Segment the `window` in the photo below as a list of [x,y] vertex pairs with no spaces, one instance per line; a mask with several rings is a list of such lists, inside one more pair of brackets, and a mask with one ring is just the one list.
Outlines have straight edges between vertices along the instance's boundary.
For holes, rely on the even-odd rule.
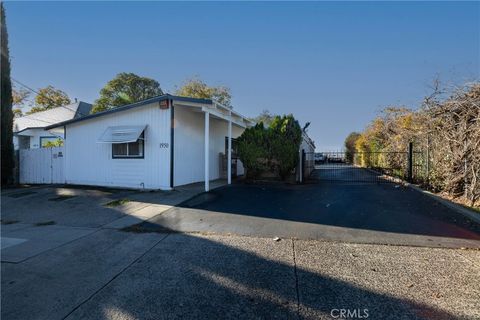
[[45,148],[58,147],[63,145],[63,140],[58,137],[52,136],[50,137],[40,137],[40,148]]
[[144,133],[143,131],[138,140],[134,142],[124,143],[112,143],[112,158],[144,158]]

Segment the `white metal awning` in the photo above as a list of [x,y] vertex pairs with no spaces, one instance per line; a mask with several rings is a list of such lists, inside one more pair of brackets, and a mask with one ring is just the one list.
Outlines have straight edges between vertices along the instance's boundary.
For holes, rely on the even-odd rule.
[[138,140],[140,136],[145,129],[147,125],[137,125],[135,126],[114,126],[108,127],[104,133],[100,137],[97,143],[109,143],[114,144],[134,142]]

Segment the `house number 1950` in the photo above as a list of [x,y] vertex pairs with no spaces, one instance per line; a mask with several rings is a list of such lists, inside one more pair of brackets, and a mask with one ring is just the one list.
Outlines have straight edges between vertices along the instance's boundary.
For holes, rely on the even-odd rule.
[[160,148],[168,148],[169,146],[169,144],[167,143],[160,143]]

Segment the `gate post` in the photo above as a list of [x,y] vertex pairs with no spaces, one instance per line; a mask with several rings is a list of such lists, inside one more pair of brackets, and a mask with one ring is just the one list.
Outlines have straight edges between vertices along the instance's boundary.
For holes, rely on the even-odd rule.
[[298,176],[298,180],[301,184],[303,181],[303,162],[302,151],[299,151],[299,163],[298,170],[299,168]]
[[408,147],[408,151],[407,170],[407,181],[411,183],[413,180],[413,143],[411,142],[409,142]]
[[302,178],[302,182],[304,182],[305,178],[305,172],[306,158],[306,154],[304,149],[302,149],[302,168],[301,172]]

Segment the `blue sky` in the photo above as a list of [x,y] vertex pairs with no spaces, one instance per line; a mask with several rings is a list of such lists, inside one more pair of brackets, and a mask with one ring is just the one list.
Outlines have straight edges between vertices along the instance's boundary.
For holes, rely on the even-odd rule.
[[12,65],[12,77],[37,89],[50,84],[83,101],[93,102],[104,84],[120,72],[132,72],[158,80],[165,91],[172,92],[184,79],[197,75],[211,85],[226,85],[232,89],[234,109],[248,116],[256,116],[263,108],[277,114],[292,113],[302,122],[311,121],[309,132],[319,149],[339,149],[349,131],[362,130],[384,105],[399,104],[416,107],[429,90],[432,80],[438,76],[447,83],[460,83],[480,78],[480,3],[420,2],[347,2],[337,3],[315,2],[289,3],[285,2],[241,3],[200,2],[192,3],[139,2],[75,2],[6,2],[6,9]]

